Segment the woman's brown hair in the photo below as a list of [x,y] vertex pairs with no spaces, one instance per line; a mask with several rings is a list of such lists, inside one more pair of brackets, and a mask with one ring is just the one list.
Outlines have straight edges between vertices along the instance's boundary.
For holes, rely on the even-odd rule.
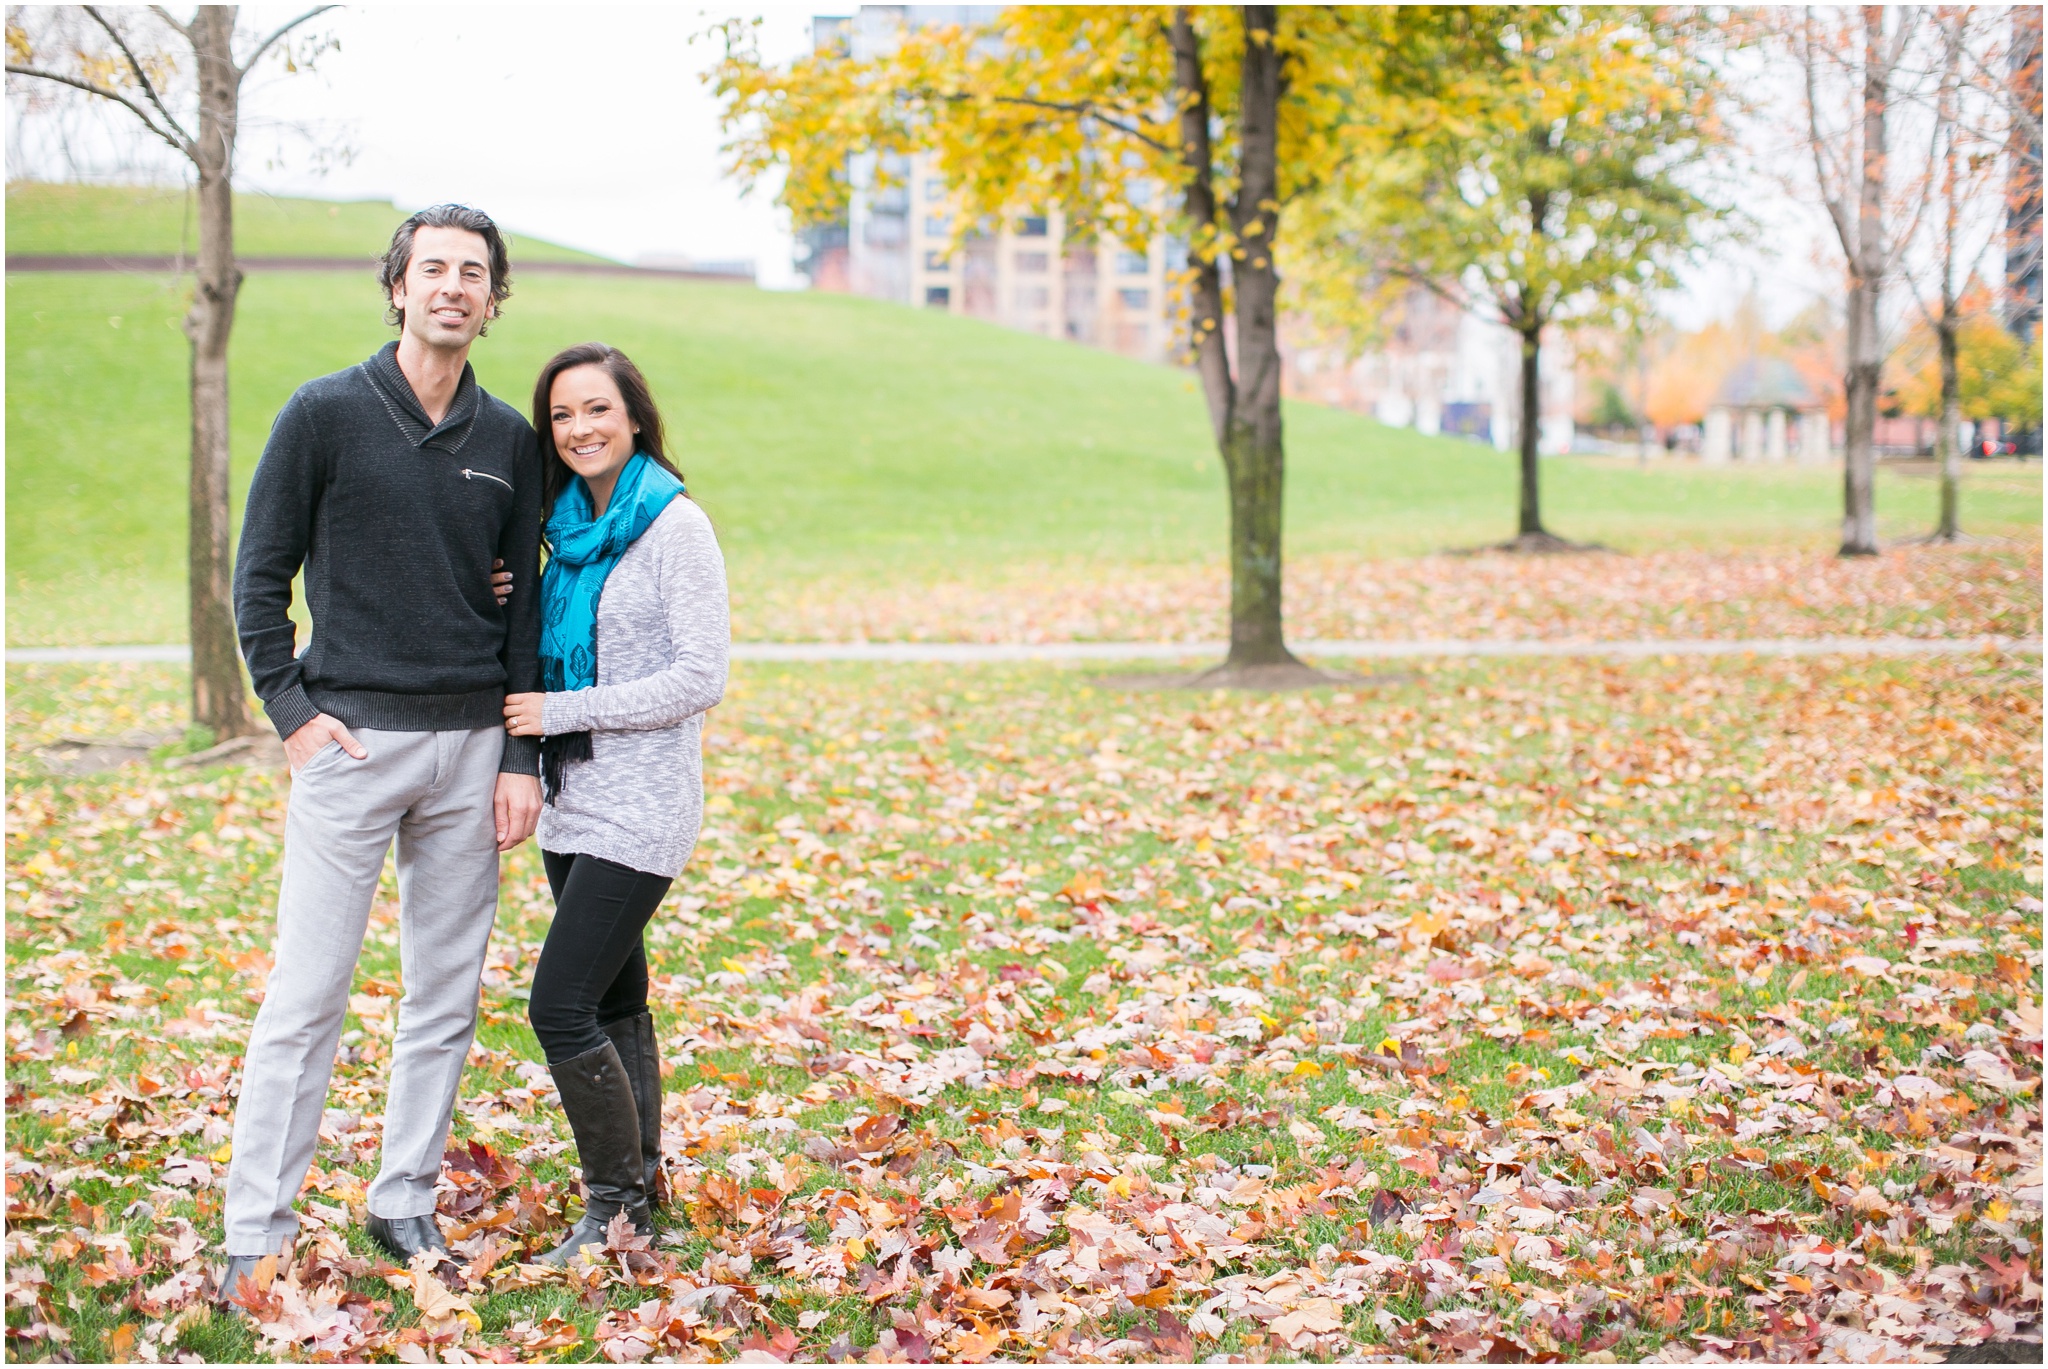
[[590,342],[565,348],[546,363],[539,374],[533,397],[532,421],[540,446],[543,465],[543,518],[550,514],[557,497],[575,475],[556,449],[553,437],[551,394],[554,381],[564,372],[584,366],[600,366],[613,379],[625,404],[630,422],[637,427],[637,449],[682,481],[683,475],[666,454],[662,419],[643,374],[625,354],[605,343]]

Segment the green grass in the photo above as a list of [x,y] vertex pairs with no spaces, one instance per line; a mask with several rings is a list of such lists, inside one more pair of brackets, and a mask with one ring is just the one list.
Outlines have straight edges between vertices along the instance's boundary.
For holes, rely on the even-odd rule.
[[[736,580],[782,584],[978,577],[1020,565],[1102,567],[1220,561],[1227,527],[1222,477],[1194,380],[1185,373],[963,319],[843,296],[782,294],[693,282],[528,277],[473,356],[484,385],[522,409],[538,365],[559,346],[599,337],[632,353],[654,381],[693,492],[714,516]],[[186,342],[177,327],[190,283],[139,274],[14,274],[7,290],[8,641],[13,644],[184,640]],[[1311,404],[1288,406],[1288,552],[1397,556],[1500,539],[1513,529],[1513,459],[1472,443],[1421,435]],[[1678,545],[1833,545],[1840,479],[1830,471],[1727,469],[1561,457],[1545,461],[1546,512],[1554,531],[1638,551]],[[241,299],[231,367],[236,490],[248,480],[274,412],[300,382],[358,361],[390,336],[368,276],[252,274]],[[1971,470],[1963,517],[1973,532],[2038,539],[2041,489],[2038,469]],[[1932,525],[1934,485],[1922,476],[1884,471],[1878,492],[1883,532],[1896,538]]]
[[[1926,1313],[1897,1337],[1981,1323],[1984,1307],[1928,1273],[2039,1244],[2023,1146],[2039,1125],[2037,1068],[2019,1014],[2037,1003],[2038,920],[2018,900],[2039,894],[2039,677],[2030,662],[1976,657],[1936,660],[1427,663],[1413,677],[1285,696],[1122,690],[1078,669],[740,665],[707,731],[705,836],[647,939],[671,1098],[699,1089],[785,1117],[794,1129],[748,1132],[674,1103],[667,1116],[685,1199],[661,1214],[674,1279],[768,1234],[689,1200],[708,1171],[780,1189],[811,1246],[834,1248],[833,1190],[902,1203],[905,1227],[948,1245],[962,1233],[936,1184],[975,1204],[1061,1164],[1058,1221],[1082,1208],[1122,1223],[1156,1216],[1162,1189],[1087,1177],[1097,1132],[1114,1169],[1144,1153],[1152,1184],[1192,1190],[1219,1166],[1270,1166],[1273,1192],[1327,1196],[1247,1227],[1248,1252],[1149,1275],[1181,1318],[1235,1274],[1336,1273],[1353,1252],[1408,1258],[1457,1231],[1468,1269],[1506,1234],[1477,1198],[1508,1169],[1575,1189],[1555,1220],[1558,1264],[1440,1293],[1391,1275],[1346,1322],[1352,1340],[1416,1355],[1439,1331],[1369,1320],[1383,1306],[1407,1322],[1438,1311],[1548,1328],[1568,1357],[1605,1331],[1630,1363],[1703,1334],[1756,1334],[1797,1310],[1817,1326],[1853,1280],[1882,1275]],[[219,1239],[218,1190],[152,1188],[167,1158],[218,1156],[232,1100],[164,1081],[230,1075],[260,993],[288,789],[282,775],[242,768],[53,776],[34,749],[62,734],[176,726],[187,681],[173,666],[13,666],[7,668],[10,1054],[11,1278],[33,1264],[50,1282],[10,1299],[9,1324],[60,1322],[78,1362],[108,1357],[137,1280],[89,1271],[123,1233],[139,1257],[176,1217]],[[456,1140],[487,1133],[505,1155],[567,1127],[518,1074],[540,1055],[523,1013],[552,908],[532,845],[509,857]],[[990,1080],[955,1082],[903,1111],[912,1146],[902,1184],[828,1153],[854,1116],[889,1108],[879,1064],[954,1052],[995,1003]],[[842,1331],[864,1348],[927,1291],[864,1297],[857,1251],[838,1274],[792,1273],[752,1246],[764,1316],[828,1311],[795,1358],[815,1362]],[[371,1114],[387,1074],[392,1018],[355,1000],[328,1107]],[[517,1320],[563,1315],[592,1343],[598,1315],[561,1284],[500,1291],[478,1282],[483,1350]],[[1783,1281],[1785,1245],[1729,1234],[1783,1219],[1841,1249],[1862,1238],[1865,1264]],[[220,1361],[258,1355],[248,1327],[200,1308],[159,1337]],[[312,1197],[359,1206],[376,1149],[328,1135]],[[394,884],[374,907],[358,982],[400,977]],[[1879,1083],[1912,1072],[1943,1087],[1913,1113],[1876,1102]],[[1936,1146],[1999,1135],[1971,1177],[1935,1169]],[[1150,1319],[1105,1297],[1078,1333],[1103,1340]],[[572,1210],[573,1168],[560,1152],[520,1162]],[[1959,1061],[1978,1047],[2010,1062],[2023,1086],[2001,1093]],[[1891,1238],[1850,1201],[1866,1185],[1904,1213]],[[1165,1128],[1228,1099],[1253,1115],[1221,1129]],[[1984,1218],[1933,1232],[1920,1214],[1967,1195]],[[353,1285],[412,1324],[411,1297],[367,1276]],[[1413,1044],[1421,1076],[1373,1060],[1388,1035]],[[1398,1191],[1429,1220],[1371,1215],[1377,1190]],[[618,1280],[600,1301],[631,1310],[660,1289]],[[1243,1317],[1197,1355],[1251,1351]],[[360,1215],[329,1213],[337,1235],[365,1257]],[[1715,1292],[1780,1284],[1776,1309]],[[1668,1290],[1683,1314],[1666,1328],[1644,1314]],[[238,1020],[207,1037],[187,1025],[208,1008]],[[1677,1203],[1654,1220],[1631,1205],[1645,1189]],[[47,1342],[16,1339],[15,1359],[56,1358]],[[820,1051],[790,1047],[790,1024],[808,1021]],[[1732,1133],[1771,1108],[1782,1123],[1751,1137]],[[1012,1359],[1042,1357],[1043,1333],[1012,1342]],[[521,1220],[505,1237],[542,1244],[549,1234]],[[1871,955],[1894,969],[1874,980],[1849,962]],[[1427,1149],[1441,1164],[1426,1176],[1401,1161]],[[1604,1285],[1596,1317],[1564,1311]]]
[[[142,186],[93,186],[21,182],[8,184],[6,192],[6,251],[13,255],[192,254],[197,246],[196,195],[184,189]],[[374,201],[336,202],[239,192],[234,198],[237,252],[249,257],[288,256],[376,257],[384,250],[405,213],[389,203]],[[597,262],[605,258],[512,232],[507,231],[515,258]]]

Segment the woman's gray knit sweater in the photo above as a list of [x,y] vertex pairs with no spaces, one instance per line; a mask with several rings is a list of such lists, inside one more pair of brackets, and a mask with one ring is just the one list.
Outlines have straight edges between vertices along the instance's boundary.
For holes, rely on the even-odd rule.
[[598,681],[594,687],[545,695],[542,722],[545,735],[590,731],[593,758],[569,765],[555,803],[544,807],[537,832],[544,851],[595,855],[642,872],[674,878],[686,865],[700,831],[703,803],[699,730],[703,713],[719,702],[725,685],[730,641],[727,595],[722,557],[708,518],[692,500],[678,496],[625,552],[605,581],[596,621]]

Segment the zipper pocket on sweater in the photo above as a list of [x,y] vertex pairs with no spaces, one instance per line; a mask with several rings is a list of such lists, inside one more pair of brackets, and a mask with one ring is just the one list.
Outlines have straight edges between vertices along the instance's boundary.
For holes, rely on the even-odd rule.
[[515,489],[510,483],[497,476],[488,473],[467,468],[463,468],[460,472],[466,480],[484,479],[497,483],[509,490]]

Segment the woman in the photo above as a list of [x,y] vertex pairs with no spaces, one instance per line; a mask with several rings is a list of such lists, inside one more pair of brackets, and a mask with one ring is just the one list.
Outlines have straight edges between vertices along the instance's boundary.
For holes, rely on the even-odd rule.
[[541,737],[545,804],[537,833],[557,910],[536,969],[529,1013],[577,1142],[585,1188],[586,1211],[565,1242],[541,1258],[562,1265],[587,1245],[603,1246],[610,1219],[623,1210],[643,1234],[652,1234],[649,1208],[659,1167],[661,1078],[653,1019],[648,1010],[644,928],[692,851],[702,818],[700,716],[722,698],[730,633],[723,563],[709,520],[685,493],[681,475],[667,457],[661,420],[642,374],[621,352],[592,342],[563,351],[545,365],[535,387],[533,419],[543,455],[548,561],[543,576],[542,693],[510,695],[505,702],[506,727],[514,735]]

